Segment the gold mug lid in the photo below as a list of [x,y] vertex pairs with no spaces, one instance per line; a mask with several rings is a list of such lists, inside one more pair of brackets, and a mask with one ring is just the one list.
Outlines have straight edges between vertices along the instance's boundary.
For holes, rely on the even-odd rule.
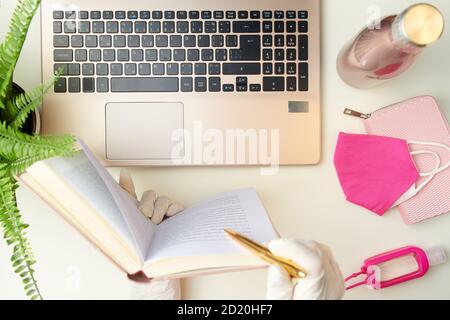
[[406,9],[403,15],[403,30],[407,38],[416,45],[422,46],[426,46],[431,44],[438,40],[442,35],[444,30],[445,24],[444,18],[442,14],[435,6],[424,3],[418,3]]

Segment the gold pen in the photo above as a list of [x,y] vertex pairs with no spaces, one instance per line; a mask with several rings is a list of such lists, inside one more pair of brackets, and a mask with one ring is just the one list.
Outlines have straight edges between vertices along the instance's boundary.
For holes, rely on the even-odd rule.
[[276,256],[273,254],[265,247],[230,229],[223,230],[234,240],[262,259],[270,264],[274,264],[279,266],[286,270],[291,278],[305,278],[307,274],[303,268],[292,261],[281,257]]

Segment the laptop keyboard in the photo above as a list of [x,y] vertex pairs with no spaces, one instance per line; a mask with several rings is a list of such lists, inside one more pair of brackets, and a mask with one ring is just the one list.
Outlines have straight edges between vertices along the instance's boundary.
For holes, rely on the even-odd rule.
[[56,93],[161,92],[261,92],[308,91],[308,11],[271,11],[73,11],[53,11],[53,52],[54,70],[62,73],[54,88]]

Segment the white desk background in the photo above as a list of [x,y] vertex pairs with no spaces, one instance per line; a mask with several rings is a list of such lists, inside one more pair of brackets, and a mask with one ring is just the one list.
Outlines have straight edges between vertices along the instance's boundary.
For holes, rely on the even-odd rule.
[[[364,258],[385,251],[407,245],[417,245],[425,248],[436,245],[446,247],[450,253],[450,215],[435,218],[414,226],[405,226],[396,210],[381,218],[345,201],[334,170],[332,158],[338,131],[363,132],[361,120],[342,115],[343,107],[350,106],[367,113],[379,107],[419,95],[434,95],[446,113],[450,116],[450,60],[450,26],[446,31],[445,36],[434,46],[426,50],[408,73],[384,86],[368,91],[355,90],[342,83],[336,72],[335,61],[340,47],[366,24],[368,6],[378,5],[384,14],[398,13],[416,0],[324,0],[322,5],[323,45],[322,57],[323,139],[323,160],[319,166],[282,168],[276,176],[260,176],[258,168],[141,168],[132,170],[139,192],[152,188],[189,206],[214,193],[247,186],[256,187],[278,230],[285,237],[313,239],[326,243],[331,247],[345,275],[358,270]],[[43,296],[48,299],[126,299],[130,297],[131,285],[127,278],[89,243],[42,202],[27,190],[20,188],[18,192],[19,206],[26,222],[30,224],[29,237],[37,259],[36,274]],[[265,270],[193,278],[182,281],[183,299],[259,299],[265,296]],[[431,270],[424,278],[378,292],[362,287],[346,293],[345,299],[449,299],[450,262]],[[39,16],[34,20],[14,78],[25,89],[30,89],[40,82],[40,47]],[[0,299],[25,299],[20,281],[10,266],[10,250],[1,239],[0,244]],[[0,0],[0,39],[3,39],[16,0]],[[450,0],[430,1],[441,9],[450,25]],[[118,169],[110,169],[117,178]],[[73,284],[80,277],[79,288]]]

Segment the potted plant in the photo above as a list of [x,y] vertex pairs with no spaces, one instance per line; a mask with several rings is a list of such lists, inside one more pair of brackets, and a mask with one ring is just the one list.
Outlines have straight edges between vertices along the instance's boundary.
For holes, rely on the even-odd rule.
[[42,136],[38,134],[39,126],[39,116],[37,108],[41,105],[43,95],[52,87],[58,75],[47,84],[42,84],[30,92],[25,92],[13,82],[13,74],[32,19],[40,4],[40,0],[19,0],[18,4],[14,11],[6,37],[0,45],[0,223],[5,240],[12,249],[11,263],[15,272],[20,276],[27,296],[32,299],[42,299],[34,274],[33,266],[35,262],[30,245],[27,239],[26,229],[28,226],[23,221],[17,206],[15,190],[19,187],[16,177],[25,171],[29,166],[38,161],[55,156],[68,156],[74,153],[74,137],[68,135],[60,136]]

